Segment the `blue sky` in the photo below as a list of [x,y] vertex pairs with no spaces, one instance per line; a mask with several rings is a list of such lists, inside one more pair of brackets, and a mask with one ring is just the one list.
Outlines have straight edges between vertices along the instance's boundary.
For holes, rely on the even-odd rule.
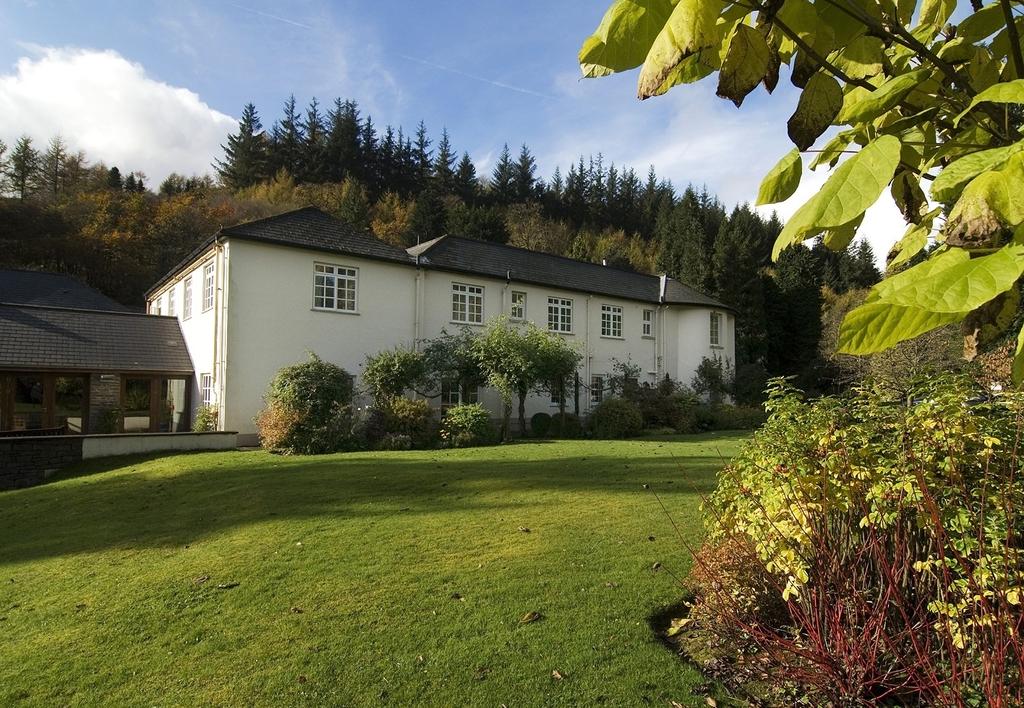
[[[784,79],[772,97],[758,89],[739,110],[714,95],[714,79],[642,103],[635,99],[635,72],[605,79],[580,81],[575,56],[580,43],[598,24],[608,0],[432,2],[302,0],[288,3],[256,0],[148,2],[9,0],[0,7],[0,137],[6,141],[25,131],[41,140],[56,131],[94,157],[146,171],[153,182],[171,170],[204,171],[245,102],[252,100],[269,126],[290,92],[304,105],[314,94],[325,104],[337,96],[356,99],[377,121],[411,129],[423,118],[434,138],[446,126],[458,151],[468,150],[482,171],[487,171],[504,142],[530,144],[545,177],[559,164],[564,168],[579,154],[603,153],[607,162],[631,164],[644,173],[649,163],[677,185],[705,184],[730,204],[755,198],[760,177],[790,148],[784,122],[796,103],[797,93]],[[900,235],[889,213],[867,224],[886,233],[871,237],[880,249]],[[825,178],[817,174],[781,212],[785,216]]]

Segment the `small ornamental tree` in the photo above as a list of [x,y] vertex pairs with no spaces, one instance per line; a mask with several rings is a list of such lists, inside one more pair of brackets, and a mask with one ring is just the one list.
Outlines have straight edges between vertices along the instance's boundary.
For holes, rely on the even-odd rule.
[[[895,2],[880,0],[614,0],[594,34],[585,40],[578,56],[585,77],[599,77],[641,66],[637,91],[642,100],[717,73],[717,93],[738,105],[761,84],[770,93],[779,82],[781,64],[789,65],[791,81],[803,91],[786,127],[795,146],[762,181],[757,202],[762,205],[784,201],[797,191],[804,168],[803,152],[813,154],[809,167],[830,169],[829,179],[790,219],[775,242],[773,258],[789,247],[820,235],[828,248],[844,250],[855,237],[867,211],[888,188],[909,227],[889,255],[890,269],[909,263],[934,239],[938,245],[922,261],[876,284],[866,301],[847,315],[839,331],[839,353],[870,354],[951,323],[962,323],[968,357],[1012,325],[1019,305],[1018,281],[1024,269],[1024,145],[1021,135],[1024,73],[1019,2],[971,0],[972,12],[951,25],[957,3],[947,0]],[[1022,329],[1013,366],[1014,380],[1024,379],[1024,333]],[[822,146],[811,149],[831,126],[839,127]]]
[[530,327],[527,331],[529,349],[535,363],[537,383],[544,391],[558,397],[560,415],[565,415],[566,392],[570,382],[574,377],[582,359],[580,352],[559,335],[542,330],[537,327]]
[[456,333],[450,333],[443,329],[438,336],[423,343],[422,349],[425,369],[424,384],[430,391],[439,392],[444,382],[452,382],[459,386],[463,401],[467,400],[469,391],[485,384],[488,376],[482,369],[474,348],[476,334],[466,326]]
[[426,375],[426,364],[423,353],[400,347],[396,347],[367,357],[362,376],[365,384],[378,405],[384,406],[407,391],[418,388],[423,382]]
[[488,383],[500,393],[504,404],[501,434],[503,440],[507,439],[510,432],[512,401],[515,396],[519,396],[519,417],[521,433],[525,434],[525,397],[537,382],[536,363],[531,357],[530,346],[522,328],[513,325],[505,315],[491,321],[474,343],[474,351],[482,370],[486,372]]

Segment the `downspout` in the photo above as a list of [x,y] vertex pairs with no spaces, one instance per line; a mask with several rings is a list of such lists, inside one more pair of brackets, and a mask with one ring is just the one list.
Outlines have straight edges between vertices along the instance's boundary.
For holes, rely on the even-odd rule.
[[230,263],[226,245],[221,245],[221,264],[220,309],[222,314],[221,321],[221,365],[219,389],[219,396],[221,416],[220,420],[226,420],[226,377],[228,358],[229,297],[230,283]]
[[[585,316],[585,383],[589,392],[592,379],[591,327],[590,316],[590,306],[592,295],[588,294],[586,299]],[[588,392],[586,408],[588,415],[591,411],[592,401],[591,397]]]
[[218,429],[223,430],[224,421],[223,398],[223,372],[220,365],[221,345],[221,326],[222,322],[221,309],[222,304],[221,289],[221,277],[222,246],[219,235],[215,237],[214,261],[215,269],[214,295],[213,352],[212,369],[211,373],[214,377],[215,383]]
[[[502,290],[501,305],[501,314],[508,314],[511,312],[510,307],[510,297],[509,293],[510,289],[512,274],[512,270],[506,270],[506,282]],[[524,311],[524,319],[526,314]]]
[[421,319],[422,297],[424,273],[421,264],[421,258],[419,254],[416,257],[416,266],[417,270],[414,288],[414,330],[413,334],[414,344],[414,350],[419,351],[420,347],[421,329]]
[[663,375],[668,372],[664,370],[665,366],[665,338],[664,333],[666,329],[665,322],[667,317],[668,307],[665,302],[666,298],[667,282],[667,274],[660,274],[659,285],[659,305],[653,325],[655,329],[653,333],[655,337],[656,378],[659,383]]

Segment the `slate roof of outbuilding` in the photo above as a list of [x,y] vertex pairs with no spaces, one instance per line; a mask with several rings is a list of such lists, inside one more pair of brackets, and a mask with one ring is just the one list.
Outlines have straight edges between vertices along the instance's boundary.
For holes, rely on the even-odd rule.
[[0,304],[0,369],[80,371],[193,373],[193,367],[178,322],[176,318],[133,313],[21,305]]
[[[653,303],[661,302],[661,277],[601,265],[495,243],[455,236],[444,236],[404,250],[382,241],[368,231],[360,230],[313,207],[303,208],[221,229],[204,241],[149,290],[147,295],[157,291],[219,239],[236,238],[356,256],[461,273],[505,279],[510,276],[513,281]],[[666,280],[664,303],[731,309],[716,300],[670,278]]]
[[0,303],[15,304],[22,304],[123,312],[131,311],[127,307],[115,301],[71,276],[63,274],[23,270],[0,270]]

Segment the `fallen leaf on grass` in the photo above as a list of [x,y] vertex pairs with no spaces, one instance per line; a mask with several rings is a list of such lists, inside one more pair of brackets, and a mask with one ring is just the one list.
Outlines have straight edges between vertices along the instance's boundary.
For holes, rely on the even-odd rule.
[[239,586],[240,582],[228,582],[226,583],[218,584],[216,588],[224,590],[227,589],[231,589]]
[[528,533],[532,532],[530,528],[523,526],[521,526],[517,529],[521,532],[526,533]]
[[656,572],[660,570],[662,566],[663,565],[659,562],[655,562],[652,566],[652,571]]
[[195,585],[202,585],[210,579],[209,576],[204,574],[197,577],[192,580]]
[[297,681],[300,683],[306,683],[308,679],[305,675],[299,675]]
[[551,675],[553,679],[558,680],[563,680],[563,675],[557,670],[553,670]]
[[484,667],[479,667],[476,671],[474,675],[474,679],[480,681],[484,680],[491,671],[491,669]]
[[296,606],[297,607],[292,607],[290,611],[293,613],[297,614],[301,614],[305,611],[301,608]]
[[607,582],[606,581],[605,586],[609,588],[613,588],[613,589],[618,587],[618,583],[614,582]]
[[717,703],[714,699],[710,697],[706,697],[705,699],[705,703],[711,708],[717,708]]
[[464,601],[464,597],[459,593],[455,592],[450,595],[451,599],[455,600]]
[[526,624],[534,622],[539,620],[543,618],[542,614],[536,611],[530,611],[524,615],[519,620],[520,624]]

